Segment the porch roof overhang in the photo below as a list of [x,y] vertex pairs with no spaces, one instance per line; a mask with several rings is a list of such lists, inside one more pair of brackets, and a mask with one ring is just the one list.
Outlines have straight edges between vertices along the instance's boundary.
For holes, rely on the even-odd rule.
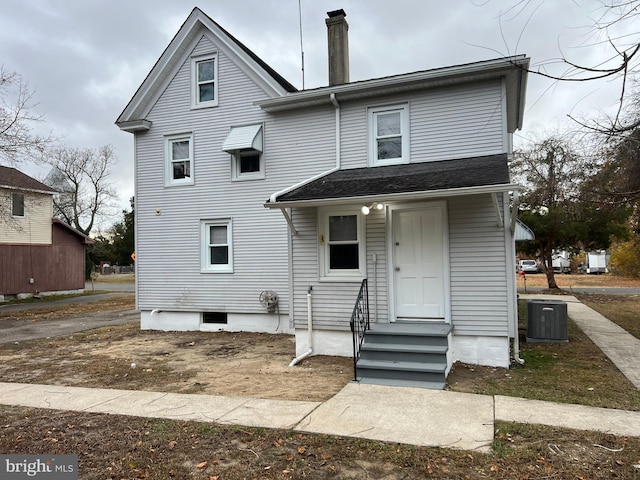
[[267,208],[289,208],[340,205],[379,202],[409,201],[465,195],[486,194],[517,190],[519,185],[510,183],[509,178],[506,154],[489,156],[369,168],[338,170],[330,172],[301,185],[272,196],[264,205]]

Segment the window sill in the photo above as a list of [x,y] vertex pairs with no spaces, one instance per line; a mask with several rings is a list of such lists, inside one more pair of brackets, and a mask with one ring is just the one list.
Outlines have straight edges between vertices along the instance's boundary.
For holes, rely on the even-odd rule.
[[174,187],[187,186],[194,185],[195,182],[192,180],[190,181],[186,182],[169,182],[165,183],[165,187]]
[[218,106],[218,102],[216,101],[211,101],[213,102],[208,102],[204,103],[196,104],[191,105],[191,110],[196,110],[209,108],[213,108]]
[[339,275],[331,276],[319,276],[319,282],[324,283],[361,283],[366,277],[360,274],[351,275],[337,276]]
[[230,274],[234,273],[232,267],[227,267],[229,268],[221,269],[201,269],[200,273],[203,274]]
[[256,174],[254,175],[246,175],[236,176],[232,178],[232,181],[235,182],[251,181],[260,180],[264,180],[266,175],[262,174]]

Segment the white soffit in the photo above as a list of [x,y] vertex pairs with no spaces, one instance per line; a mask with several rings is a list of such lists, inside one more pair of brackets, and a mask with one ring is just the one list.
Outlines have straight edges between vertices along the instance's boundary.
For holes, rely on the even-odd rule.
[[222,146],[222,150],[230,153],[235,151],[248,149],[262,152],[263,148],[262,124],[256,124],[258,125],[253,125],[237,127],[232,127],[230,132]]

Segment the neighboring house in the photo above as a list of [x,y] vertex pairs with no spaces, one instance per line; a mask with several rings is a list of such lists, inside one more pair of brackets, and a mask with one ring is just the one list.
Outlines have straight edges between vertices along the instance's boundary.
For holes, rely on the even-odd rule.
[[[517,225],[509,195],[518,188],[510,182],[507,164],[511,156],[513,132],[522,127],[528,58],[516,56],[349,83],[347,28],[344,11],[329,12],[329,86],[300,92],[198,8],[194,9],[117,120],[118,127],[135,135],[135,163],[137,303],[143,328],[169,330],[244,330],[295,333],[298,358],[311,354],[354,355],[349,321],[364,283],[368,288],[369,324],[358,364],[358,379],[380,382],[440,386],[454,361],[508,367],[511,337],[517,354],[517,319],[514,234]],[[272,290],[278,294],[278,306],[270,311],[258,301]],[[355,310],[367,314],[365,298]]]
[[22,295],[45,294],[51,292],[83,290],[85,285],[85,245],[93,240],[52,216],[54,189],[13,168],[0,166],[0,300]]

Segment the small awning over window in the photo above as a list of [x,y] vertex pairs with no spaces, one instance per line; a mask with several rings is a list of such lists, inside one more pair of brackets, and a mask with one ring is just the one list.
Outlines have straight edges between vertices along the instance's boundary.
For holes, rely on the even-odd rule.
[[515,232],[514,238],[516,242],[526,241],[530,241],[535,240],[535,235],[533,231],[525,224],[519,219],[516,219],[516,223]]
[[223,144],[222,150],[231,153],[241,150],[254,150],[260,152],[263,150],[263,143],[262,124],[256,124],[258,125],[253,125],[237,127],[232,127],[230,132]]

